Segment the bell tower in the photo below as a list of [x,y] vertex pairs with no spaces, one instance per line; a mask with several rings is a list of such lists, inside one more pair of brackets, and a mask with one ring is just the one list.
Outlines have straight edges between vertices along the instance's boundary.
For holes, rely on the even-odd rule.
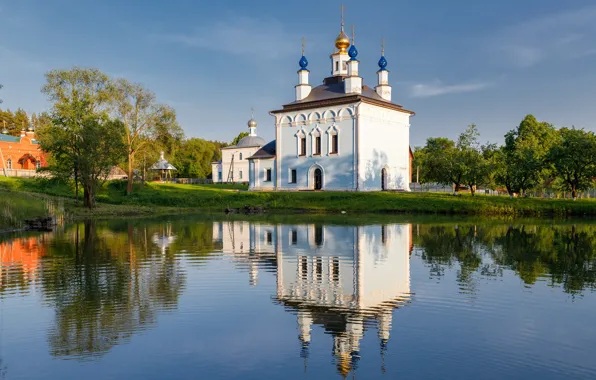
[[349,37],[345,34],[344,27],[344,7],[345,6],[341,5],[341,26],[340,33],[335,41],[335,46],[337,50],[330,56],[332,64],[332,68],[331,73],[332,76],[348,76],[348,71],[347,64],[349,57],[347,49],[350,47],[350,42]]

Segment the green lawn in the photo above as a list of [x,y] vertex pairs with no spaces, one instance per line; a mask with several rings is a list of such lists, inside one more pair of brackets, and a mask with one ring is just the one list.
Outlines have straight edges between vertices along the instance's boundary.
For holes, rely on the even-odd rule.
[[[528,198],[512,199],[508,197],[480,195],[473,197],[468,194],[456,197],[442,193],[401,193],[379,192],[364,193],[342,192],[251,192],[245,191],[245,186],[235,185],[193,185],[148,183],[144,186],[137,184],[132,195],[128,196],[125,191],[126,183],[119,181],[107,182],[98,195],[99,208],[104,207],[102,211],[98,210],[96,214],[105,212],[118,214],[117,210],[122,210],[125,214],[133,213],[136,208],[144,212],[161,208],[222,212],[226,208],[239,208],[245,206],[262,206],[271,213],[339,213],[343,211],[350,213],[412,213],[480,215],[529,216],[572,216],[596,215],[596,200],[587,199],[577,200]],[[14,192],[29,192],[73,199],[74,195],[73,187],[51,180],[16,178],[0,178],[0,190],[8,190]],[[119,205],[107,211],[104,206]],[[83,211],[73,210],[75,214]]]

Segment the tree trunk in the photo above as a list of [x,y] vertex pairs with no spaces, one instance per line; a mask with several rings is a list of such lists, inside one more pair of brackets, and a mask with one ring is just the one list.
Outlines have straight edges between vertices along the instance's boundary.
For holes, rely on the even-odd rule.
[[572,185],[572,199],[575,201],[577,198],[577,190],[575,185]]
[[84,184],[84,206],[90,209],[92,209],[95,205],[95,200],[94,187],[87,179]]
[[127,190],[127,194],[131,194],[133,190],[133,179],[134,172],[133,174],[134,162],[134,154],[129,154],[128,157],[128,175]]
[[454,190],[453,195],[458,195],[460,185],[462,184],[459,183],[454,183]]
[[75,165],[74,170],[75,192],[75,200],[78,201],[79,199],[79,185],[78,181],[79,177],[78,171],[78,167],[79,166]]
[[470,191],[472,196],[475,196],[476,188],[476,186],[472,184],[469,184]]

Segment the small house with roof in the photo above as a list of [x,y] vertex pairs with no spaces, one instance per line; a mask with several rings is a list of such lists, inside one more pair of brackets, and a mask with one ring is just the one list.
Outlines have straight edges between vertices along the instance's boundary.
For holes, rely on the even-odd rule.
[[265,140],[257,135],[256,131],[257,127],[257,123],[252,116],[248,123],[249,135],[241,139],[236,145],[225,147],[221,149],[222,159],[212,163],[212,178],[214,183],[224,183],[249,182],[249,168],[248,157],[253,156],[259,149],[265,145]]
[[341,31],[335,42],[335,50],[331,57],[331,76],[324,79],[322,84],[313,88],[309,82],[308,62],[303,53],[299,62],[298,83],[295,87],[295,100],[270,113],[275,119],[275,140],[264,146],[249,158],[249,190],[326,190],[347,191],[410,190],[412,154],[410,148],[410,118],[415,113],[393,102],[387,61],[383,47],[377,73],[378,81],[374,88],[364,85],[359,73],[358,52],[352,35],[352,42],[345,34],[342,16]]
[[0,134],[0,175],[15,177],[26,177],[35,176],[37,169],[47,166],[46,156],[41,150],[38,142],[35,138],[35,132],[31,126],[26,130],[22,129],[20,136],[9,135],[5,127]]

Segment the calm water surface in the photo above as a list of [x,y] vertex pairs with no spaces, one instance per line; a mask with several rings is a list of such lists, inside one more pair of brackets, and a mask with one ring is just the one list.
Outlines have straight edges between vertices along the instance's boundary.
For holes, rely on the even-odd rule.
[[475,379],[596,379],[596,272],[595,263],[596,225],[582,224],[466,222],[394,223],[367,225],[262,222],[174,219],[170,220],[102,222],[73,225],[55,233],[0,237],[0,379],[167,379],[190,378],[213,379],[331,379],[336,378]]

